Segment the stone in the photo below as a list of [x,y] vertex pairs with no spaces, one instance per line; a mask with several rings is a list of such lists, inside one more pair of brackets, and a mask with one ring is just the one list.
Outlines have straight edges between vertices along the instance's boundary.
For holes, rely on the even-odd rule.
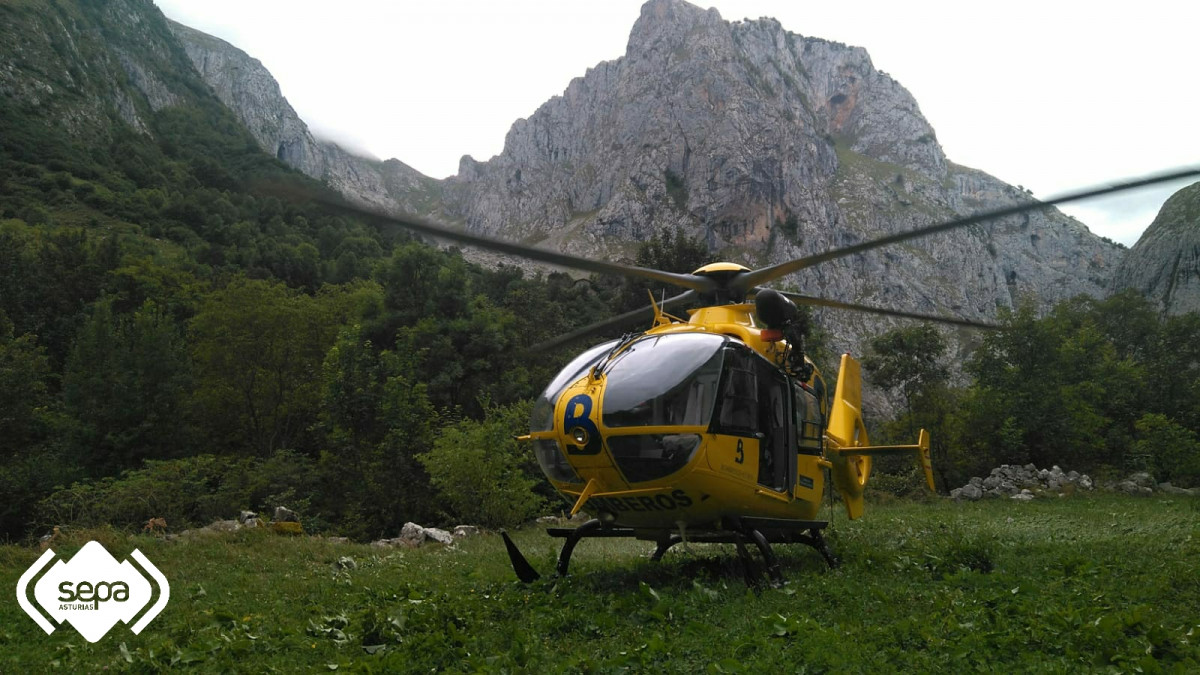
[[1035,499],[1035,496],[1031,493],[1025,492],[1020,493],[1009,496],[1013,500],[1024,501],[1029,501]]
[[1200,488],[1195,488],[1189,489],[1175,486],[1169,482],[1165,482],[1157,485],[1158,491],[1167,494],[1186,496],[1190,496],[1200,494]]
[[[974,486],[981,489],[984,497],[993,498],[1021,495],[1035,496],[1035,491],[1057,493],[1060,497],[1077,489],[1093,489],[1092,480],[1087,476],[1074,471],[1066,473],[1058,466],[1040,470],[1030,463],[1024,466],[1010,465],[1002,465],[991,470],[987,478],[971,477],[967,486]],[[957,499],[965,498],[962,487],[951,491],[951,497]]]
[[1139,487],[1143,487],[1150,488],[1154,486],[1155,482],[1151,474],[1144,472],[1138,472],[1129,476],[1128,480]]
[[299,523],[299,518],[297,513],[283,506],[277,506],[274,511],[273,522],[292,522]]
[[959,489],[961,498],[971,501],[975,501],[981,499],[984,494],[983,490],[979,487],[971,484]]
[[452,545],[454,542],[454,538],[452,534],[446,530],[435,528],[427,527],[423,529],[425,537],[429,540],[435,541],[444,545]]
[[407,522],[402,527],[399,538],[407,542],[413,546],[418,546],[425,542],[426,536],[425,528],[415,523]]
[[455,540],[477,536],[480,532],[478,526],[466,525],[459,525],[454,528],[452,534]]

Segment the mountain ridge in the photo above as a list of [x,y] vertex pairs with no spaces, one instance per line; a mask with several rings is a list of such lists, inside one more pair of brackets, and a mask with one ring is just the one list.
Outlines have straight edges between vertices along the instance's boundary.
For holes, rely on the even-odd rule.
[[[514,121],[499,155],[482,162],[465,155],[456,175],[440,181],[400,170],[400,179],[388,183],[378,162],[347,161],[341,183],[310,167],[307,171],[359,200],[437,218],[470,231],[548,246],[583,255],[630,259],[634,243],[671,228],[705,241],[715,258],[731,258],[750,265],[770,264],[1032,198],[986,173],[950,163],[911,94],[872,63],[867,50],[789,32],[773,19],[733,22],[681,0],[649,0],[632,29],[625,55],[594,66],[528,117]],[[1052,208],[834,262],[782,282],[797,290],[857,302],[985,319],[1032,296],[1042,307],[1081,293],[1100,298],[1123,251]],[[893,322],[821,311],[819,317],[839,339],[838,349],[860,353],[867,339]],[[226,102],[246,117],[247,99]]]

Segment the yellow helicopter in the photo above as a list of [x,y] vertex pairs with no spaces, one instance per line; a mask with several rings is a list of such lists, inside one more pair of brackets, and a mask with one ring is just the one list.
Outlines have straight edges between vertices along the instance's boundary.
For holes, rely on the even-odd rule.
[[[596,516],[577,528],[548,528],[549,535],[564,539],[555,572],[566,576],[574,547],[585,537],[630,537],[655,542],[654,560],[680,541],[734,543],[750,569],[746,541],[756,545],[774,582],[782,577],[771,543],[801,543],[815,548],[831,567],[838,563],[821,534],[828,523],[818,517],[827,482],[837,491],[851,520],[864,514],[863,496],[875,455],[914,454],[922,467],[929,490],[934,490],[929,434],[923,429],[912,445],[871,446],[862,417],[860,365],[850,354],[842,355],[831,400],[825,381],[803,350],[807,324],[796,303],[974,327],[995,328],[995,324],[836,301],[767,289],[763,285],[822,262],[1005,216],[1200,174],[1192,169],[1011,206],[900,233],[755,270],[728,261],[709,264],[688,275],[585,258],[452,230],[419,218],[396,216],[360,207],[343,207],[434,237],[581,270],[622,275],[671,284],[688,290],[647,308],[589,325],[535,348],[540,351],[635,320],[651,319],[651,327],[586,349],[561,370],[534,403],[528,440],[548,481],[572,503],[572,516],[585,509]],[[525,583],[540,577],[505,532],[501,533],[516,574]],[[668,314],[670,307],[699,302],[686,319]]]

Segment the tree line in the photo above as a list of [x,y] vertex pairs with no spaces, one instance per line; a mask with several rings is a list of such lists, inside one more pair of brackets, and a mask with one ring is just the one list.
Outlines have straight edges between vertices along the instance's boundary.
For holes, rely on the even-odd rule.
[[880,430],[887,439],[911,438],[916,427],[931,429],[936,466],[944,489],[955,488],[1001,464],[1033,464],[1043,469],[1054,465],[1111,478],[1139,471],[1149,472],[1158,480],[1185,486],[1200,485],[1200,340],[1200,314],[1164,316],[1151,301],[1130,290],[1102,299],[1080,297],[1062,302],[1041,316],[1030,302],[1001,313],[1001,329],[984,333],[980,344],[965,364],[967,384],[952,385],[945,338],[928,324],[897,329],[875,338],[863,365],[874,383],[896,392],[904,404],[899,416]]

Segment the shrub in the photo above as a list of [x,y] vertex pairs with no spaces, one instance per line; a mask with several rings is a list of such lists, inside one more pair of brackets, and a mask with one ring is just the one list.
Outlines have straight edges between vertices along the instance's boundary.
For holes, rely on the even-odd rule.
[[38,505],[38,521],[47,526],[97,527],[108,524],[119,528],[136,529],[152,518],[164,518],[172,529],[206,524],[214,520],[233,518],[242,510],[273,507],[269,500],[284,494],[293,496],[311,494],[312,460],[288,451],[280,451],[265,459],[203,455],[167,461],[148,460],[141,469],[125,471],[120,476],[79,483],[55,491]]
[[1200,441],[1195,433],[1161,414],[1145,414],[1136,423],[1138,439],[1134,445],[1134,455],[1141,467],[1151,471],[1158,480],[1172,482],[1182,486],[1200,485]]
[[515,526],[538,514],[545,506],[545,499],[532,491],[541,479],[536,477],[531,447],[516,441],[514,436],[528,428],[530,401],[503,407],[495,407],[485,404],[486,416],[482,422],[463,420],[444,429],[431,451],[418,456],[429,475],[432,483],[440,492],[453,515],[467,522],[488,527]]

